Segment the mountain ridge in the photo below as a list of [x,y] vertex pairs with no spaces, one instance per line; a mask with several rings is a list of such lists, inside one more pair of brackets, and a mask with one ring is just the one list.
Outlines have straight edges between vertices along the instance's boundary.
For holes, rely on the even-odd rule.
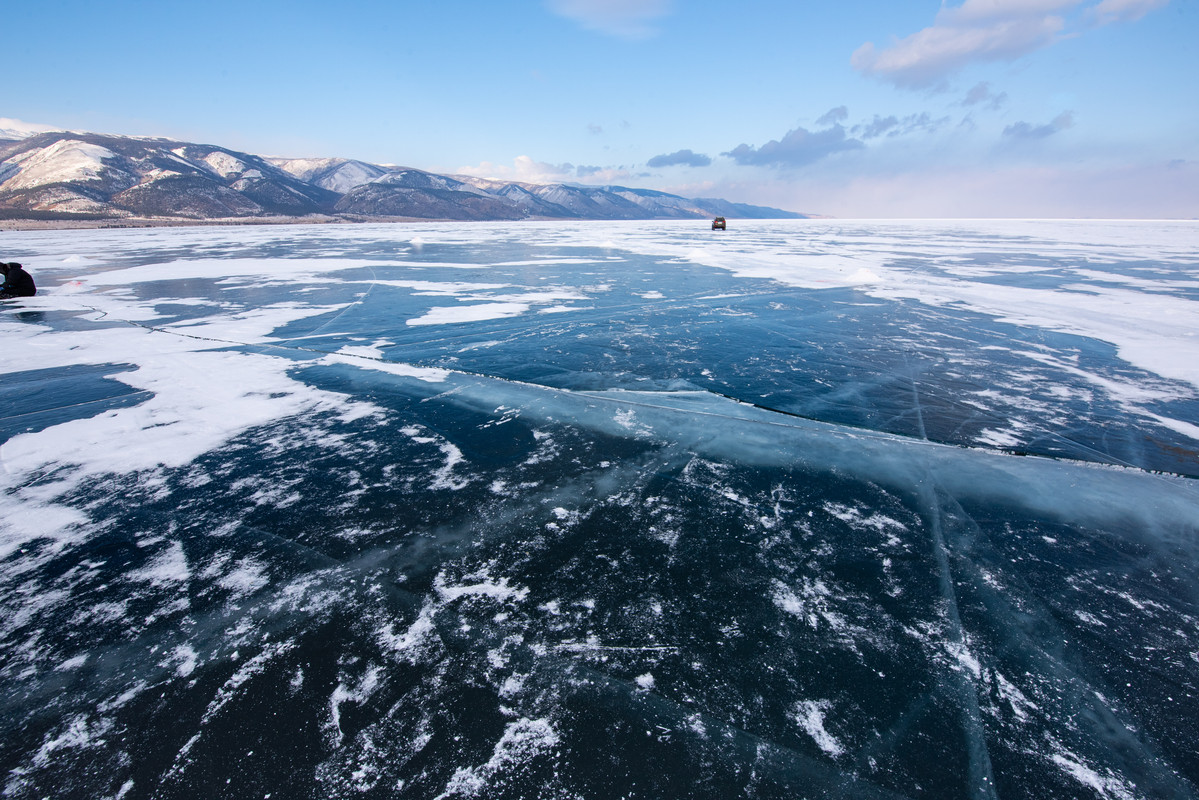
[[804,214],[710,198],[692,199],[654,190],[563,183],[537,184],[433,173],[415,168],[382,165],[346,158],[274,158],[255,155],[220,146],[161,138],[46,130],[18,138],[0,139],[0,220],[114,223],[261,221],[477,220],[694,219],[716,216],[751,218],[809,218]]

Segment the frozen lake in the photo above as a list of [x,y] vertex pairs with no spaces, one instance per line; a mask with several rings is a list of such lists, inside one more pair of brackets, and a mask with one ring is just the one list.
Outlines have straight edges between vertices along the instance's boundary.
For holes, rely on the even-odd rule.
[[0,758],[6,797],[543,798],[1197,798],[1199,787],[1199,222],[881,222],[732,220],[724,233],[695,222],[299,226],[0,233],[0,260],[23,262],[39,283],[38,297],[0,303]]

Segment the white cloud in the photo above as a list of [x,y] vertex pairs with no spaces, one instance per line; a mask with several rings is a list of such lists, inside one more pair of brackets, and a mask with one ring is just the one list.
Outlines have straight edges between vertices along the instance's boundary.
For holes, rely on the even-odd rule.
[[1101,24],[1124,21],[1134,21],[1141,18],[1150,11],[1165,6],[1170,0],[1103,0],[1091,10]]
[[1041,16],[1054,12],[1062,11],[1079,4],[1081,0],[967,0],[958,7],[943,8],[938,15],[938,22],[942,16],[947,20],[959,23],[984,22],[1000,19],[1015,19]]
[[526,155],[515,157],[511,165],[485,161],[477,165],[458,167],[454,172],[458,174],[487,179],[537,184],[568,183],[587,183],[604,185],[631,177],[628,171],[620,167],[577,166],[569,163],[555,164],[537,161]]
[[569,164],[554,165],[544,162],[538,162],[528,156],[523,155],[515,158],[512,165],[498,164],[487,160],[475,166],[463,166],[456,169],[454,173],[488,179],[534,183],[548,183],[561,182],[573,176],[573,166]]
[[851,65],[864,74],[876,76],[902,87],[917,88],[932,86],[968,64],[979,61],[1012,60],[1053,43],[1064,28],[1064,19],[1052,15],[985,17],[970,9],[970,13],[954,14],[967,9],[968,4],[958,9],[946,9],[939,13],[935,24],[880,50],[870,42],[863,44],[851,57]]
[[913,114],[900,118],[894,115],[882,117],[876,114],[871,121],[854,125],[850,128],[850,132],[864,140],[874,139],[882,136],[893,137],[902,136],[916,132],[933,133],[950,123],[948,117],[934,118],[926,111],[919,114]]
[[571,182],[599,185],[609,185],[615,183],[627,182],[631,178],[636,177],[632,172],[622,167],[587,167],[581,166],[576,168],[576,178]]
[[816,124],[822,126],[829,126],[846,121],[849,115],[847,106],[841,105],[830,110],[816,120]]
[[732,150],[721,154],[731,158],[741,166],[769,166],[787,169],[812,164],[836,153],[863,148],[863,142],[847,137],[843,126],[836,124],[829,128],[813,132],[800,127],[790,131],[779,140],[770,140],[759,148],[743,143]]
[[[968,0],[959,6],[943,7],[932,25],[882,48],[868,41],[851,55],[851,65],[863,74],[875,76],[905,88],[933,87],[967,65],[978,62],[1010,61],[1053,44],[1071,35],[1065,14],[1077,8],[1084,0]],[[1101,24],[1138,19],[1151,10],[1165,5],[1170,0],[1103,0],[1089,9],[1087,16]]]
[[647,162],[647,167],[656,168],[674,166],[705,167],[711,165],[711,158],[704,154],[698,154],[689,149],[683,149],[670,154],[664,154],[652,157]]
[[1046,138],[1074,126],[1073,113],[1067,111],[1061,113],[1050,122],[1042,125],[1034,125],[1022,121],[1006,126],[1002,133],[1003,137],[1013,140],[1036,140]]
[[1006,92],[994,93],[991,89],[989,82],[984,81],[977,84],[969,90],[962,102],[963,106],[972,106],[982,104],[990,110],[996,110],[1006,102],[1008,97]]
[[551,12],[578,22],[585,28],[625,39],[638,39],[647,38],[655,34],[654,21],[671,13],[674,0],[546,0],[546,5]]

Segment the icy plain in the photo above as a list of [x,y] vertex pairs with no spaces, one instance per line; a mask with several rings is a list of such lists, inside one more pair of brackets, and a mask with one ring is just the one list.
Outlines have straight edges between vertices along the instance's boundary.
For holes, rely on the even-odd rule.
[[366,225],[0,233],[0,259],[24,262],[40,283],[38,297],[0,304],[0,755],[5,797],[1197,798],[1199,784],[1199,222],[860,222],[733,220],[723,233],[694,222]]

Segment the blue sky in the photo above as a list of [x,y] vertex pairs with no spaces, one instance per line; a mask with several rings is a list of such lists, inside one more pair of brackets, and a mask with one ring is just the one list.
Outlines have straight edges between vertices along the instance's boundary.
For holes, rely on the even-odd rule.
[[76,130],[169,137],[218,144],[254,153],[295,157],[334,156],[515,180],[614,183],[846,217],[1199,217],[1199,4],[1192,0],[969,0],[951,3],[881,0],[714,2],[706,0],[529,0],[525,2],[225,2],[204,3],[47,0],[9,9],[0,117]]

